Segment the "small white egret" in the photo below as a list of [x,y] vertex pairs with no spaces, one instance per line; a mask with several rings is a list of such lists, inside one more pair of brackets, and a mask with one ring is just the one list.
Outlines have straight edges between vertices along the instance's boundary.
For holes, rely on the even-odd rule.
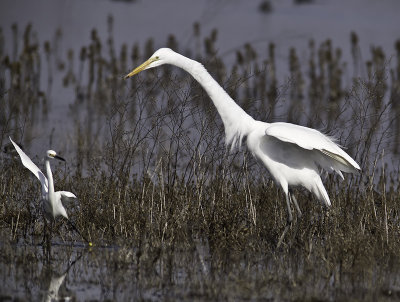
[[42,194],[43,210],[45,221],[48,220],[52,224],[58,216],[62,216],[67,219],[69,225],[92,247],[92,243],[87,240],[70,220],[62,203],[66,201],[70,198],[77,198],[73,193],[66,191],[54,191],[54,185],[52,173],[50,166],[50,159],[57,159],[65,162],[65,159],[57,155],[55,151],[49,149],[46,153],[45,163],[47,175],[47,178],[41,171],[11,138],[9,138],[18,153],[22,163],[29,170],[38,178],[41,183]]
[[329,137],[314,129],[284,122],[268,123],[255,120],[250,116],[238,105],[234,101],[212,77],[207,71],[202,64],[179,54],[167,48],[160,48],[149,59],[125,76],[125,79],[137,74],[141,71],[166,64],[174,65],[183,69],[193,76],[203,87],[213,102],[222,119],[225,131],[225,143],[233,148],[240,145],[245,136],[248,148],[255,157],[265,165],[277,185],[281,187],[285,194],[288,214],[288,224],[278,243],[278,247],[292,220],[290,203],[293,202],[300,218],[301,212],[296,199],[289,187],[294,186],[302,186],[312,193],[328,207],[332,204],[321,180],[319,169],[322,168],[330,172],[335,170],[343,180],[341,171],[351,173],[360,170],[360,166]]

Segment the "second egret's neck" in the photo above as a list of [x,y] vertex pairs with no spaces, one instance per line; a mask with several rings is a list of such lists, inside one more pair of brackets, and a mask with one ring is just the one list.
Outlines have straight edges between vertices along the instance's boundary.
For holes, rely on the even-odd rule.
[[48,189],[49,197],[53,195],[54,195],[54,183],[52,173],[50,166],[50,163],[48,158],[46,158],[45,163],[47,175],[48,181]]
[[173,64],[183,69],[193,76],[203,87],[215,105],[217,110],[220,115],[224,125],[226,138],[226,144],[231,146],[240,145],[243,138],[249,134],[255,124],[255,120],[244,111],[226,92],[214,79],[207,71],[202,64],[198,62],[177,54],[177,58]]

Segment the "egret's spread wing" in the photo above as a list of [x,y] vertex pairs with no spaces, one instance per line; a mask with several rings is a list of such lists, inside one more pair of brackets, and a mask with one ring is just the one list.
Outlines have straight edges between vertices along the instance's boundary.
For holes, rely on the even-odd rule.
[[297,125],[289,123],[284,123],[276,122],[278,123],[273,123],[266,129],[265,134],[267,135],[274,136],[282,141],[296,144],[301,147],[308,150],[317,149],[329,148],[332,143],[332,140],[317,130]]
[[66,191],[59,191],[55,193],[59,193],[61,197],[61,199],[62,201],[67,200],[70,198],[77,198],[76,195],[70,192]]
[[56,196],[60,196],[58,197],[62,204],[63,205],[69,206],[70,199],[74,198],[78,198],[73,193],[66,191],[59,191],[55,192]]
[[295,144],[300,147],[307,150],[317,150],[329,158],[336,162],[336,165],[339,165],[338,169],[331,167],[335,170],[341,170],[347,172],[353,172],[360,169],[359,165],[329,137],[314,129],[288,123],[273,123],[266,129],[265,134],[269,136],[272,136],[284,142]]
[[66,191],[57,191],[55,192],[56,200],[56,207],[55,205],[56,211],[56,215],[61,215],[68,219],[68,215],[64,206],[65,204],[68,208],[70,200],[73,198],[78,198],[73,193]]
[[42,187],[42,192],[43,190],[46,194],[48,191],[48,181],[44,174],[41,171],[31,160],[21,149],[10,137],[10,140],[14,146],[20,157],[22,164],[28,169],[38,178],[41,183]]

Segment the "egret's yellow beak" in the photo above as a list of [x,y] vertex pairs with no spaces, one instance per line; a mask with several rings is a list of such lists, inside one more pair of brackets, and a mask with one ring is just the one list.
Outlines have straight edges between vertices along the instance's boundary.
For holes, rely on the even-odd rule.
[[149,59],[139,66],[132,71],[123,78],[126,79],[131,77],[141,72],[142,71],[149,65],[155,61],[156,61],[159,59],[156,57]]

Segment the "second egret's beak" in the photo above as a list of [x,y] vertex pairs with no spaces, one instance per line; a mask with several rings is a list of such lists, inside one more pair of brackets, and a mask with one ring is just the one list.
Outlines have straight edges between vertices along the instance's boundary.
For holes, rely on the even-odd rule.
[[65,162],[66,160],[63,158],[57,155],[55,155],[54,158]]
[[131,77],[139,73],[145,69],[152,63],[155,61],[159,60],[158,59],[157,57],[154,57],[149,59],[139,66],[132,71],[123,78],[126,79]]

